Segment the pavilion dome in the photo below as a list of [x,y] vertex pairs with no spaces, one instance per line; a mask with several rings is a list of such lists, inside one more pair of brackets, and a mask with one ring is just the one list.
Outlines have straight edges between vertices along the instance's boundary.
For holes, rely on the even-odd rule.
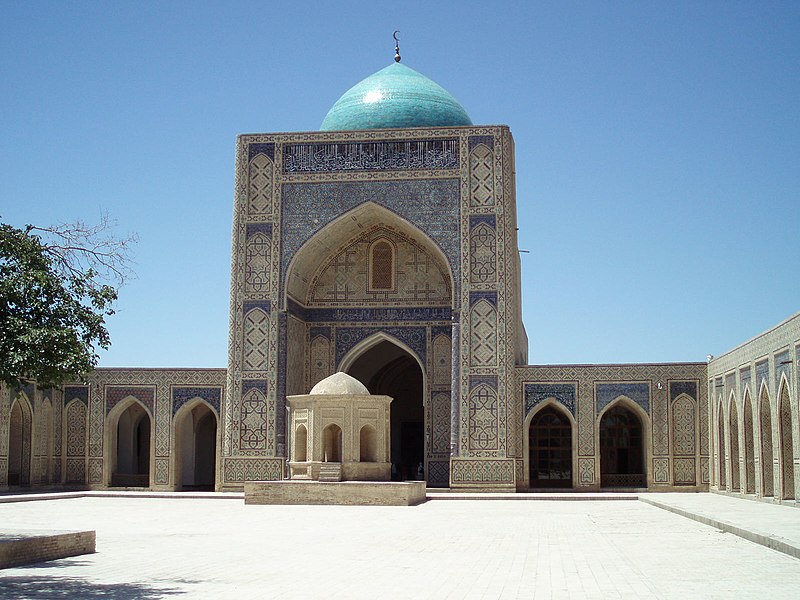
[[342,95],[329,111],[319,130],[324,131],[449,126],[470,126],[472,122],[464,109],[452,95],[432,80],[405,65],[395,62],[358,83]]
[[310,394],[315,395],[369,395],[368,389],[359,381],[353,377],[343,372],[337,372],[321,380],[311,389]]

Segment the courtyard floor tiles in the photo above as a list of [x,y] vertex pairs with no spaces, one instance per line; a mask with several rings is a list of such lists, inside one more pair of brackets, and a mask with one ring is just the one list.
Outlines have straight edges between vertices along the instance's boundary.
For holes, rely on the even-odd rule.
[[745,597],[796,598],[800,583],[800,560],[642,502],[477,500],[431,501],[416,507],[288,506],[245,505],[239,500],[196,498],[86,497],[0,504],[0,528],[96,529],[98,553],[0,572],[0,598],[320,598],[438,598],[483,600],[529,598],[716,598]]

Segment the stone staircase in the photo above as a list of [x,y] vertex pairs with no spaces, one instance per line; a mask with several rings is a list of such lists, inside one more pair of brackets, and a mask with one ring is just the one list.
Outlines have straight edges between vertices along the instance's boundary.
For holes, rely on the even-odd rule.
[[327,462],[320,465],[319,478],[319,482],[340,482],[342,479],[342,467],[340,462]]

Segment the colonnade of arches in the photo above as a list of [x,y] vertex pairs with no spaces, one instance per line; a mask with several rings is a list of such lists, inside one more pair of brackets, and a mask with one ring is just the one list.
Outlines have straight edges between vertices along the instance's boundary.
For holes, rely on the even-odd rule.
[[[598,418],[597,427],[599,446],[600,486],[604,488],[639,488],[647,486],[646,417],[638,406],[624,398],[619,398],[603,409]],[[533,488],[562,488],[577,487],[578,483],[576,472],[577,459],[574,416],[553,397],[538,406],[527,418],[527,450],[529,486]]]
[[[107,417],[106,436],[107,484],[113,487],[148,487],[152,484],[154,446],[152,416],[148,408],[132,396],[117,404]],[[216,480],[216,462],[218,442],[218,421],[216,412],[208,403],[199,398],[194,398],[182,406],[173,416],[171,461],[173,472],[173,488],[178,489],[214,489]]]
[[745,391],[741,404],[737,403],[734,393],[730,394],[726,403],[720,395],[716,403],[715,438],[716,459],[715,464],[716,486],[721,490],[779,500],[796,500],[794,463],[795,443],[793,432],[797,425],[793,420],[788,383],[784,377],[781,382],[776,401],[773,405],[766,385],[762,385],[757,400],[752,399],[749,389]]

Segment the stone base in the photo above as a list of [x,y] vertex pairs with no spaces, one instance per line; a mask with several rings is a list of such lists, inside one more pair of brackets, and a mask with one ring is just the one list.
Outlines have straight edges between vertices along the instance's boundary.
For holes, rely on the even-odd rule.
[[[389,481],[391,477],[391,463],[385,462],[341,462],[341,477],[343,481]],[[320,480],[320,469],[331,463],[315,461],[305,462],[288,462],[289,470],[291,479],[303,479]]]
[[62,531],[26,530],[24,531],[0,531],[0,569],[91,553],[95,553],[95,531]]
[[301,505],[371,505],[394,506],[411,506],[419,504],[426,500],[425,482],[373,482],[349,481],[330,483],[305,480],[283,480],[285,481],[247,482],[244,487],[246,504]]

